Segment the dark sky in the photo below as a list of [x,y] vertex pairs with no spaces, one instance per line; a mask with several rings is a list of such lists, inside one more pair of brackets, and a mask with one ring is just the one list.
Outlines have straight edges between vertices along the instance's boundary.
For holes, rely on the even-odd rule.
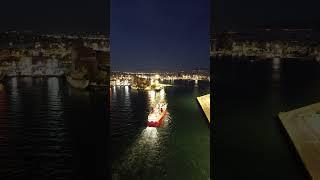
[[213,0],[211,5],[212,9],[212,14],[213,18],[211,18],[212,26],[214,30],[235,29],[247,29],[267,26],[271,27],[280,28],[284,27],[293,28],[319,28],[320,22],[320,18],[319,7],[320,3],[316,0],[244,0]]
[[124,70],[128,71],[147,70],[187,70],[195,68],[209,68],[209,0],[113,0],[111,3],[111,22],[110,26],[111,50],[111,62],[112,70]]
[[5,1],[1,1],[0,10],[0,31],[5,31],[9,29],[41,31],[71,31],[75,32],[88,31],[96,31],[107,32],[108,18],[109,0],[9,0]]

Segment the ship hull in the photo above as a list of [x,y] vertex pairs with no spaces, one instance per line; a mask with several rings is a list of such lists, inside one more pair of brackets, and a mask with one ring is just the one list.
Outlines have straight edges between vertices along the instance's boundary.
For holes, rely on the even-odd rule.
[[147,126],[150,127],[159,127],[162,123],[167,112],[166,110],[164,111],[163,111],[159,118],[160,119],[158,119],[154,121],[148,121]]

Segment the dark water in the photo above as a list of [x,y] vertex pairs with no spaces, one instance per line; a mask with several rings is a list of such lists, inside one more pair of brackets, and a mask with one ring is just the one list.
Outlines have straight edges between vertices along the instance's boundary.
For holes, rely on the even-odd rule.
[[37,78],[10,78],[3,81],[4,90],[0,92],[0,179],[93,179],[106,178],[108,170],[107,150],[108,134],[108,123],[106,116],[106,93],[102,92],[86,92],[73,89],[69,87],[64,79],[52,78],[45,79]]
[[[165,90],[158,92],[137,91],[126,87],[114,87],[111,91],[111,122],[113,163],[112,161],[113,178],[116,180],[123,179],[157,179],[161,180],[170,179],[192,179],[196,180],[205,179],[209,179],[210,159],[210,134],[208,124],[197,103],[196,97],[202,95],[209,93],[209,82],[200,82],[196,87],[192,82],[181,82],[177,82],[171,87],[166,87]],[[165,118],[163,124],[157,128],[146,127],[147,117],[150,110],[150,106],[156,99],[164,99],[168,104],[168,113]]]
[[303,106],[318,102],[320,101],[320,64],[312,61],[291,60],[281,60],[277,59],[271,60],[254,61],[226,58],[212,60],[211,65],[213,76],[214,115],[213,113],[214,123],[212,137],[213,149],[212,153],[213,157],[212,164],[214,176],[216,180],[235,179],[282,179],[299,180],[308,179],[308,175],[294,149],[285,131],[277,118],[277,114],[282,111],[288,111]]

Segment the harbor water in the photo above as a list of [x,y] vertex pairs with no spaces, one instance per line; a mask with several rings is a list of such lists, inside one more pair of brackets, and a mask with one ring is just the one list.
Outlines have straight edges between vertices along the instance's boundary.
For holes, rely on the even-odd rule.
[[262,60],[225,57],[212,59],[211,69],[213,72],[213,90],[214,106],[212,143],[213,149],[212,153],[213,157],[212,165],[215,179],[278,179],[302,180],[309,179],[307,173],[290,140],[276,115],[280,112],[289,111],[301,107],[315,103],[320,101],[320,63],[307,59],[278,59],[278,58]]
[[[205,81],[199,81],[197,85],[192,81],[175,81],[172,86],[169,86],[158,92],[154,91],[141,91],[132,89],[127,86],[115,86],[111,88],[111,120],[112,166],[113,179],[117,180],[136,179],[182,179],[209,179],[210,173],[210,135],[208,123],[195,97],[210,93],[209,82]],[[153,105],[151,104],[159,98],[168,104],[167,109],[167,113],[164,117],[163,123],[158,127],[147,127],[148,115]]]
[[106,111],[106,92],[101,92],[83,91],[74,89],[69,86],[64,78],[58,78],[54,77],[46,78],[18,77],[6,78],[1,82],[3,87],[0,92],[0,179],[90,179],[102,179],[107,177],[108,161],[107,163],[108,150],[107,145],[109,125],[107,120]]

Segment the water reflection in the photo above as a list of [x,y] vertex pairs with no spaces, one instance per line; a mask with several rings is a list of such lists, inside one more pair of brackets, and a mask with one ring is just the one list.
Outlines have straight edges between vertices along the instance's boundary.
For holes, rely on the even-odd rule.
[[156,99],[156,92],[154,91],[150,91],[148,92],[150,105],[151,106],[155,103]]
[[[3,82],[5,89],[0,95],[0,162],[4,165],[0,170],[0,177],[7,179],[20,179],[30,173],[40,179],[48,179],[48,177],[55,179],[80,179],[77,177],[83,177],[83,179],[88,179],[86,174],[95,177],[100,173],[94,167],[106,168],[104,162],[98,160],[104,158],[104,153],[99,153],[105,149],[105,136],[103,127],[106,127],[101,115],[105,115],[100,110],[104,103],[93,98],[103,99],[104,95],[94,92],[78,90],[70,87],[64,79],[55,77],[43,78],[21,77],[6,78]],[[83,158],[91,155],[96,154],[89,159]],[[94,119],[94,124],[89,120]],[[87,133],[82,133],[84,128]]]
[[62,98],[59,93],[60,89],[59,84],[59,79],[54,77],[48,79],[48,110],[49,116],[51,116],[60,117],[63,112],[62,103]]
[[124,89],[124,98],[125,96],[124,101],[125,99],[124,103],[128,105],[128,107],[131,107],[131,99],[129,91],[129,87],[127,86],[125,86]]
[[161,89],[159,96],[160,94],[160,100],[165,100],[165,92],[163,88],[162,91]]
[[[203,177],[207,177],[208,162],[209,160],[207,151],[208,147],[207,139],[204,143],[202,141],[198,141],[199,137],[208,137],[208,129],[206,124],[202,126],[202,118],[201,114],[197,109],[197,105],[194,100],[194,83],[184,82],[187,88],[179,86],[174,86],[166,87],[158,91],[153,90],[149,91],[144,91],[129,89],[131,107],[126,107],[123,102],[126,99],[125,94],[124,87],[116,87],[117,97],[114,96],[115,91],[112,92],[111,101],[111,123],[113,148],[115,155],[112,162],[113,175],[114,179],[184,179],[188,179],[192,173],[196,174],[194,179],[205,179]],[[148,116],[152,108],[159,102],[163,102],[168,104],[167,109],[172,114],[166,113],[160,126],[152,127],[148,127]],[[194,158],[193,164],[188,164],[184,157],[190,157],[194,154],[202,154],[201,158]],[[183,171],[187,169],[189,175],[173,178],[178,174],[173,171]],[[199,134],[196,139],[189,133],[194,130]],[[189,119],[194,124],[185,123],[184,119]],[[198,91],[202,88],[196,88]]]
[[67,85],[67,90],[68,96],[69,96],[79,99],[87,99],[90,95],[90,91],[86,91],[81,89],[77,89],[72,87],[69,85]]
[[[4,85],[0,83],[0,132],[2,132],[2,127],[4,124],[7,118],[6,115],[7,117],[7,110],[8,106],[7,101],[7,95],[4,88]],[[0,139],[3,138],[0,134]]]
[[11,83],[12,90],[16,90],[17,88],[17,77],[14,77],[10,79]]
[[33,78],[29,77],[22,77],[21,80],[19,78],[19,85],[20,87],[20,83],[22,87],[31,88],[32,88],[33,84]]
[[[158,127],[148,127],[146,126],[142,127],[138,136],[128,148],[122,157],[123,157],[119,165],[115,165],[119,171],[116,171],[116,175],[117,173],[121,174],[129,171],[134,172],[141,171],[141,169],[148,171],[153,169],[161,168],[161,166],[155,168],[155,164],[159,164],[162,163],[164,154],[165,147],[166,147],[164,143],[166,143],[169,136],[168,125],[169,114],[166,114],[164,118],[163,124]],[[158,102],[166,102],[166,94],[164,89],[158,91],[151,90],[147,92],[148,96],[147,103],[148,101],[148,106],[151,110]],[[142,121],[147,122],[147,118],[145,115],[144,119],[141,119]],[[147,178],[145,174],[143,178]],[[149,112],[146,112],[147,116]]]
[[117,86],[113,86],[112,88],[111,95],[115,97],[116,97],[117,94],[116,87]]
[[17,112],[19,112],[21,104],[20,95],[18,88],[18,86],[17,77],[13,77],[15,78],[11,78],[8,82],[8,91],[10,94],[9,93],[10,99],[9,97],[11,106],[13,113],[14,114],[20,114]]
[[48,91],[58,93],[59,89],[59,79],[55,77],[51,78],[49,78],[48,81]]
[[272,63],[272,79],[275,80],[279,80],[280,78],[280,73],[281,63],[281,59],[279,58],[273,58]]
[[125,91],[125,96],[128,97],[129,95],[129,87],[127,86],[124,87]]
[[166,103],[166,96],[165,89],[162,89],[158,92],[154,90],[148,91],[149,101],[149,105],[151,109],[155,104],[156,104],[160,102]]
[[281,61],[280,58],[273,58],[272,65],[272,69],[275,70],[279,70],[280,69],[280,65]]
[[140,137],[143,142],[147,143],[152,146],[153,145],[157,143],[158,137],[158,133],[157,128],[153,127],[148,127],[144,129],[141,134],[141,137]]

